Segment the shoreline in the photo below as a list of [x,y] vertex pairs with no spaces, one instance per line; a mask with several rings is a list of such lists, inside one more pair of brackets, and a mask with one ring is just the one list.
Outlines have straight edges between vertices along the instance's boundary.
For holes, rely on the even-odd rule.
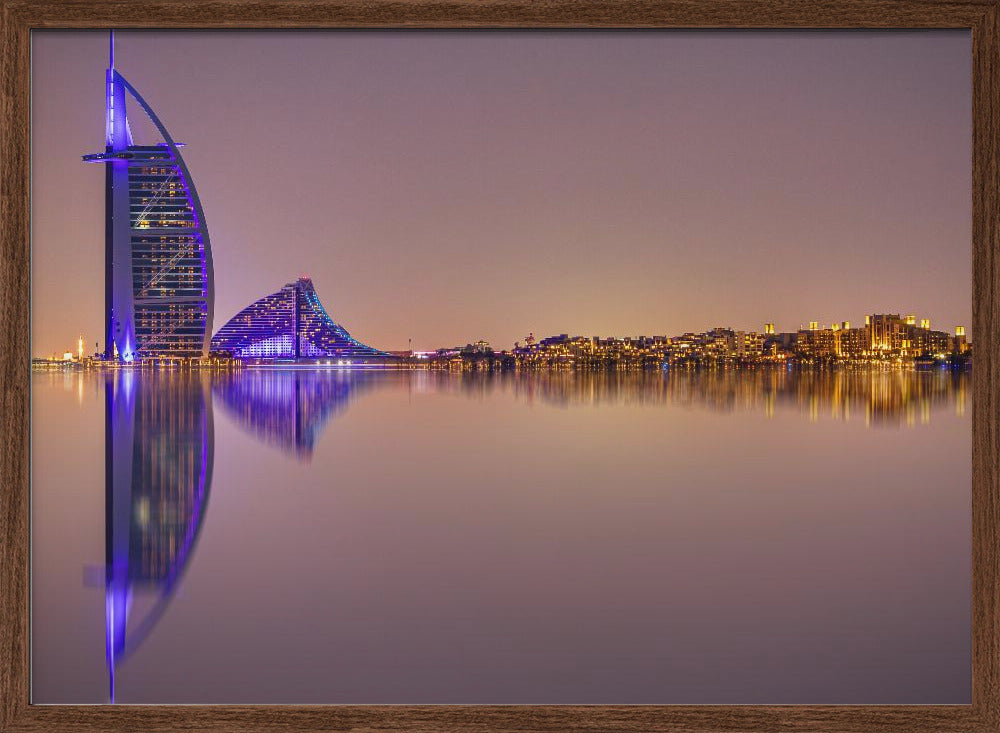
[[739,372],[768,371],[863,371],[966,372],[972,370],[972,363],[897,361],[831,361],[813,362],[790,360],[779,362],[712,362],[648,363],[622,362],[582,363],[567,362],[555,363],[507,363],[480,361],[464,361],[457,362],[417,360],[388,363],[335,363],[306,361],[296,362],[248,362],[234,361],[220,362],[198,361],[171,363],[138,362],[127,364],[94,360],[81,363],[76,361],[32,360],[31,372],[127,372],[132,373],[194,371],[229,372],[265,370],[270,371],[436,371],[459,372],[582,372],[591,373],[624,372],[728,371]]

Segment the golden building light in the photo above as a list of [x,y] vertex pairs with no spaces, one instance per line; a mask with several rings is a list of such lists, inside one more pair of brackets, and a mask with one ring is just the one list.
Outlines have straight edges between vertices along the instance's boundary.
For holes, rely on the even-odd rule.
[[809,324],[809,330],[813,331],[818,330],[819,326],[818,322],[814,321],[810,321]]
[[965,327],[963,326],[956,326],[955,333],[955,335],[961,337],[966,335],[965,332]]
[[849,330],[851,326],[849,321],[843,321],[840,327],[844,330]]
[[916,325],[916,318],[915,316],[911,314],[906,316],[905,321],[906,325],[907,325],[911,326]]
[[79,360],[83,361],[84,344],[84,340],[83,335],[80,335],[78,342],[78,356]]
[[929,330],[931,328],[931,324],[930,319],[921,319],[920,322],[920,328],[925,329]]
[[768,335],[773,335],[775,332],[775,323],[764,323],[764,333]]

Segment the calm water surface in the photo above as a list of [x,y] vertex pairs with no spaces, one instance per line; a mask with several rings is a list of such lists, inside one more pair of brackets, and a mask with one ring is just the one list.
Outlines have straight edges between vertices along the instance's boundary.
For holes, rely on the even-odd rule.
[[970,430],[967,376],[941,372],[820,373],[750,372],[467,374],[396,372],[248,370],[237,374],[37,373],[33,376],[33,702],[142,703],[961,703],[970,702]]

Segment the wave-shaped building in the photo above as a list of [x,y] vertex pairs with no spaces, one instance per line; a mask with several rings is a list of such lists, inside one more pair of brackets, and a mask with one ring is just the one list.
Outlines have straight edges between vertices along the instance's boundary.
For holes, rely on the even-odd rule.
[[311,279],[303,277],[252,303],[227,322],[211,339],[211,352],[225,352],[234,358],[291,359],[330,358],[366,361],[392,358],[389,354],[358,341],[328,315],[319,298]]
[[[128,81],[114,67],[114,44],[112,32],[110,61],[106,76],[106,151],[83,156],[86,162],[100,162],[106,165],[105,185],[106,199],[106,294],[106,358],[129,362],[146,358],[187,358],[208,355],[212,330],[214,294],[214,278],[209,235],[199,196],[180,150],[156,114]],[[126,102],[128,97],[136,102],[157,129],[164,142],[151,145],[138,145],[134,142],[127,114]]]

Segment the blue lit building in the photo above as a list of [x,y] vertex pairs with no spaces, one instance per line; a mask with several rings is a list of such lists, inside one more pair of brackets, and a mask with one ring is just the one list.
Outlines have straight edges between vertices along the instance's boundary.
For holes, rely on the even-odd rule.
[[224,352],[235,358],[246,359],[312,359],[335,358],[339,360],[361,361],[393,359],[389,354],[359,342],[329,316],[322,304],[310,278],[299,278],[296,282],[290,283],[279,290],[252,303],[227,322],[211,339],[211,352]]
[[[106,151],[83,156],[84,161],[103,163],[106,167],[105,258],[106,358],[129,362],[139,359],[187,358],[208,355],[213,321],[214,283],[211,248],[204,213],[196,190],[180,150],[155,113],[129,82],[114,67],[114,44],[112,32],[110,61],[106,76]],[[126,102],[130,96],[152,122],[164,141],[153,145],[135,145],[128,120]]]

